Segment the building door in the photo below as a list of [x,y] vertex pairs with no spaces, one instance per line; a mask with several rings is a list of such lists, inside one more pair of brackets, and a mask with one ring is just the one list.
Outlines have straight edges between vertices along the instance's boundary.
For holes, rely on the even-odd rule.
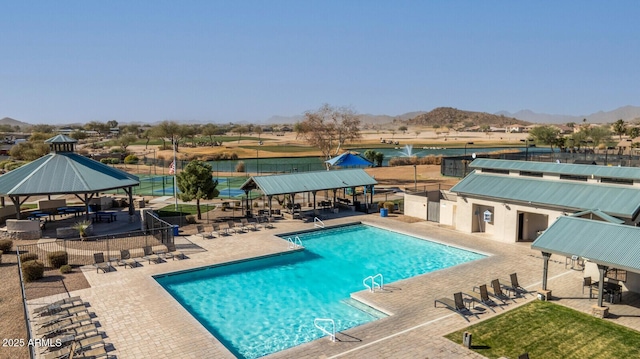
[[517,237],[517,241],[521,241],[523,240],[524,228],[524,214],[523,212],[519,212],[518,215],[518,224],[517,233],[518,233]]

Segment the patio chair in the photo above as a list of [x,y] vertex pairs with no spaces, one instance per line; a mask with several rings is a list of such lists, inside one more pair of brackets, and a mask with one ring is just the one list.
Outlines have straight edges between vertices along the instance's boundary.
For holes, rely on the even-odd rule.
[[166,243],[167,251],[165,254],[165,258],[172,258],[174,261],[176,257],[180,259],[185,259],[186,257],[183,252],[176,250],[176,248],[175,243]]
[[126,270],[127,265],[131,268],[137,267],[139,263],[136,258],[132,258],[129,250],[124,249],[120,251],[120,260],[118,263],[118,265],[124,266]]
[[468,323],[469,321],[468,316],[472,315],[479,319],[479,317],[465,306],[462,294],[461,292],[456,292],[458,293],[454,293],[454,299],[452,300],[449,298],[441,298],[434,300],[434,307],[437,307],[437,303],[443,304],[446,308],[451,310],[462,316]]
[[505,304],[507,300],[511,300],[515,303],[516,301],[512,298],[505,294],[502,290],[502,286],[500,283],[498,279],[495,279],[491,281],[491,287],[493,291],[494,292],[489,294],[497,299],[501,300]]
[[517,273],[511,273],[510,276],[511,287],[509,287],[512,292],[517,293],[515,294],[520,295],[524,298],[525,294],[529,294],[534,295],[533,291],[529,291],[520,285],[519,284],[518,280]]
[[[493,306],[499,306],[489,296],[486,284],[474,288],[474,291],[470,293],[463,293],[463,295],[467,296],[471,301],[480,303],[488,308],[494,312]],[[475,289],[479,289],[479,293],[475,293]]]
[[212,229],[211,236],[214,237],[214,233],[218,236],[220,236],[222,231],[219,224],[212,224]]
[[94,264],[93,264],[96,268],[96,270],[97,274],[99,270],[102,270],[104,274],[105,273],[110,271],[112,267],[110,263],[105,261],[103,252],[93,253],[94,260]]
[[258,231],[258,228],[263,225],[261,225],[258,220],[258,217],[254,218],[249,218],[248,223],[249,221],[249,225],[250,225],[253,227],[254,231]]
[[161,262],[161,259],[159,255],[155,254],[154,253],[151,247],[152,246],[146,246],[144,247],[143,248],[144,255],[142,258],[149,261],[149,265],[152,261],[153,262],[157,264]]

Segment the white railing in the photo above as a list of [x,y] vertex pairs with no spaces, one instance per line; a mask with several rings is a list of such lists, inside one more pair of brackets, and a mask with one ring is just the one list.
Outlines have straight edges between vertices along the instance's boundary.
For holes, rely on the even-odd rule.
[[[315,319],[314,320],[314,326],[325,334],[329,336],[329,337],[332,342],[335,342],[335,323],[333,319],[327,318],[317,318]],[[322,326],[321,327],[320,323],[327,323],[331,324],[331,331],[329,331]]]
[[[378,273],[377,275],[371,276],[366,277],[363,281],[364,286],[369,289],[370,292],[375,292],[376,287],[377,288],[381,291],[384,287],[384,279],[382,274]],[[379,282],[375,280],[379,278]],[[370,280],[371,284],[369,285],[368,281],[369,282]]]
[[289,249],[295,249],[303,247],[301,240],[298,236],[293,237],[295,238],[288,237],[287,239],[289,243]]
[[314,217],[314,227],[318,228],[325,228],[325,225],[322,220],[317,217]]

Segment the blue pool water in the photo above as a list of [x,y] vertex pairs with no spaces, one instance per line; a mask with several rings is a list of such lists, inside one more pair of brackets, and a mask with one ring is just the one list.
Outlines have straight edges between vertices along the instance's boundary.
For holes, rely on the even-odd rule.
[[305,249],[301,251],[228,265],[217,266],[156,277],[158,282],[235,355],[245,358],[256,358],[325,336],[313,324],[315,318],[334,318],[337,331],[343,330],[378,319],[381,313],[357,308],[349,304],[350,293],[365,289],[362,282],[365,277],[381,273],[386,284],[484,257],[483,255],[365,225],[355,225],[299,234]]

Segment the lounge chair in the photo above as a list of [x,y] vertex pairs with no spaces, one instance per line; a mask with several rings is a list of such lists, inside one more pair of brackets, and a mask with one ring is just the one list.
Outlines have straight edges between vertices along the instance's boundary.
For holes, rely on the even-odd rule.
[[225,234],[229,235],[232,233],[236,233],[235,224],[233,221],[227,221],[227,227],[225,230]]
[[465,306],[462,294],[461,292],[456,292],[458,293],[454,293],[454,301],[449,298],[441,298],[434,300],[434,307],[437,307],[437,303],[441,303],[447,308],[453,311],[462,316],[465,320],[469,322],[467,316],[472,315],[479,319],[479,317]]
[[45,336],[52,335],[56,333],[80,326],[80,324],[89,321],[90,323],[91,319],[88,313],[77,315],[65,319],[58,322],[52,325],[38,328],[35,333],[39,336]]
[[94,265],[96,269],[97,274],[99,270],[102,270],[104,274],[105,273],[110,271],[112,267],[110,263],[105,261],[103,252],[93,253],[94,259]]
[[69,307],[83,302],[79,296],[74,296],[76,297],[72,297],[59,300],[47,305],[36,308],[33,310],[34,315],[47,315],[55,313],[60,310],[65,309],[65,307]]
[[166,243],[167,251],[164,255],[165,255],[165,258],[172,258],[174,261],[176,257],[180,259],[185,259],[186,257],[183,252],[176,250],[176,247],[174,243]]
[[155,264],[160,263],[161,259],[159,255],[155,254],[150,246],[147,246],[143,247],[144,256],[142,258],[149,261],[149,265],[152,262],[157,263]]
[[78,339],[83,339],[87,337],[92,333],[98,334],[98,329],[94,323],[90,323],[66,330],[60,332],[55,335],[50,337],[55,344],[56,339],[63,339],[72,336],[74,340]]
[[248,221],[249,225],[252,226],[254,231],[258,231],[260,229],[258,229],[261,225],[258,221],[258,219],[256,218],[249,218]]
[[206,233],[203,225],[197,225],[196,227],[197,231],[197,235],[203,237],[201,238],[206,239],[207,235],[207,233]]
[[507,295],[502,291],[502,286],[499,281],[498,279],[495,279],[491,281],[491,287],[494,293],[490,293],[491,296],[502,301],[504,304],[508,300],[515,302],[515,300]]
[[120,260],[117,264],[125,267],[129,266],[131,268],[137,267],[139,263],[136,258],[132,258],[129,250],[124,249],[120,251]]
[[[51,350],[47,353],[43,355],[44,359],[52,359],[54,358],[59,359],[71,357],[73,352],[73,358],[84,357],[93,357],[91,356],[87,356],[87,353],[92,350],[91,347],[101,344],[104,352],[104,342],[101,334],[96,334],[96,335],[77,340],[74,340],[70,346],[55,350]],[[83,353],[79,355],[74,355],[78,353]]]
[[258,223],[262,222],[262,224],[263,228],[267,229],[268,228],[274,228],[270,217],[269,216],[265,216],[260,219],[259,217]]
[[251,229],[255,231],[257,230],[257,226],[253,225],[249,223],[248,219],[244,218],[242,218],[241,221],[241,227],[243,231],[248,231],[246,230]]
[[509,287],[512,291],[518,295],[525,296],[525,294],[535,294],[531,291],[529,291],[520,285],[519,284],[518,280],[517,273],[511,273],[510,276],[511,287]]
[[[492,307],[498,305],[489,296],[486,284],[482,285],[474,288],[474,291],[470,293],[463,293],[463,295],[467,296],[471,301],[480,303],[488,308],[494,312],[496,311]],[[479,290],[479,294],[475,292],[476,288]]]
[[100,347],[89,350],[83,352],[78,356],[74,356],[73,359],[95,359],[103,357],[108,357],[108,354],[103,345],[102,347]]
[[220,236],[222,231],[219,224],[214,224],[213,223],[212,228],[211,236],[214,237],[214,233],[218,236]]
[[72,307],[57,313],[58,314],[48,316],[40,317],[34,321],[36,325],[43,327],[54,324],[57,322],[82,313],[88,312],[86,307],[83,305],[77,305],[79,306]]

